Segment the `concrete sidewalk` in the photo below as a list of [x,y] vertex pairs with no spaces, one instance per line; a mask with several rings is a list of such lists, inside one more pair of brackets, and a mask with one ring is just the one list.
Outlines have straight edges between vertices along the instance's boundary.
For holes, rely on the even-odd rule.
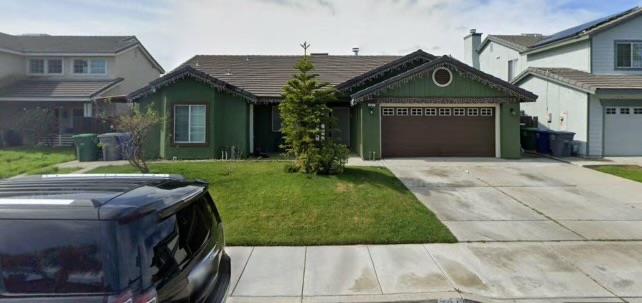
[[539,242],[535,243],[469,243],[447,244],[329,246],[305,247],[228,247],[232,260],[232,277],[228,302],[417,302],[451,299],[466,299],[484,302],[500,301],[505,302],[642,302],[642,242]]

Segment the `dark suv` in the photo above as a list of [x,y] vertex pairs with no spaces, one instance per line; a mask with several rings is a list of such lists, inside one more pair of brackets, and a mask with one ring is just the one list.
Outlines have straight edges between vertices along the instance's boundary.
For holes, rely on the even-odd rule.
[[60,302],[135,303],[176,302],[223,302],[230,278],[230,260],[224,249],[223,225],[216,207],[208,192],[206,183],[186,181],[183,177],[170,175],[56,175],[52,176],[25,177],[0,182],[0,302]]

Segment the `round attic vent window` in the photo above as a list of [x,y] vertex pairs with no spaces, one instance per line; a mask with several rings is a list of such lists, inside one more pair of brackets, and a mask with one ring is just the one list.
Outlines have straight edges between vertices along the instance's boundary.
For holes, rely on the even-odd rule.
[[445,87],[451,84],[453,79],[452,73],[449,69],[442,67],[441,68],[437,68],[433,73],[432,75],[433,81],[437,86],[441,87]]

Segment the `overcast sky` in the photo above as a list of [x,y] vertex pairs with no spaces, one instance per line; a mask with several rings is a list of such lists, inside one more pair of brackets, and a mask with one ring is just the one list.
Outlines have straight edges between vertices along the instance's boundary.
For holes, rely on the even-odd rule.
[[311,42],[311,52],[327,52],[331,54],[351,54],[351,47],[359,46],[362,54],[405,54],[420,48],[436,55],[449,54],[459,58],[463,56],[463,38],[472,27],[480,32],[498,34],[541,33],[549,34],[574,25],[642,4],[642,0],[328,0],[154,0],[128,1],[104,0],[60,0],[54,1],[16,0],[0,0],[0,31],[12,34],[33,33],[44,33],[60,35],[136,35],[167,71],[196,54],[298,54],[302,52],[298,45],[305,40]]

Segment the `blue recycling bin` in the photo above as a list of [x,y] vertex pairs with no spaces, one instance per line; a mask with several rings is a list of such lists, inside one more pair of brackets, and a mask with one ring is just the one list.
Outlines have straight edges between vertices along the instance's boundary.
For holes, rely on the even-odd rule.
[[543,154],[551,154],[551,150],[550,141],[551,131],[547,130],[537,130],[535,135],[537,144],[536,149],[537,152]]

